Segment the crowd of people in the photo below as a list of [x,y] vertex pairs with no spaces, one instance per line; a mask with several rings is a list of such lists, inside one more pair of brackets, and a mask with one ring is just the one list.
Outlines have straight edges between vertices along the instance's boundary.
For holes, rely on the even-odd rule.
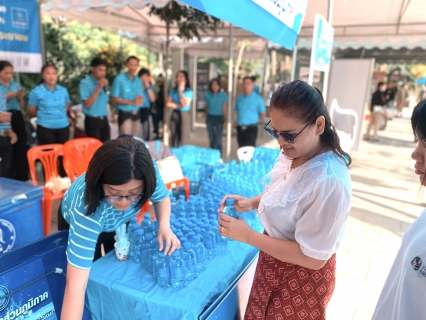
[[[160,125],[163,121],[165,110],[171,109],[170,128],[170,143],[172,147],[187,145],[189,141],[191,123],[190,110],[194,95],[187,72],[183,70],[177,72],[174,85],[170,90],[166,98],[164,94],[164,78],[160,75],[154,83],[149,70],[145,68],[139,69],[139,59],[132,55],[125,62],[126,71],[115,78],[110,91],[107,75],[108,62],[96,56],[92,61],[90,74],[80,81],[79,88],[81,103],[81,110],[84,114],[84,132],[79,133],[75,132],[75,137],[84,136],[92,137],[104,142],[111,139],[110,112],[109,102],[114,104],[118,114],[118,134],[138,136],[147,141],[160,138]],[[28,180],[28,164],[26,160],[26,153],[28,149],[26,127],[22,111],[25,107],[24,91],[18,83],[13,80],[13,65],[6,61],[0,61],[0,143],[2,147],[0,153],[0,175],[23,181]],[[45,64],[41,71],[41,82],[28,93],[27,112],[29,116],[37,118],[36,131],[37,140],[39,145],[63,143],[70,139],[70,128],[74,137],[76,120],[69,93],[65,87],[58,84],[58,70],[53,64]],[[259,92],[255,77],[245,77],[242,82],[242,93],[236,98],[235,106],[238,147],[255,146],[259,122],[265,117],[265,104]],[[227,120],[228,98],[218,78],[210,81],[210,92],[204,97],[207,128],[211,148],[217,149],[222,153],[222,142],[223,125]]]

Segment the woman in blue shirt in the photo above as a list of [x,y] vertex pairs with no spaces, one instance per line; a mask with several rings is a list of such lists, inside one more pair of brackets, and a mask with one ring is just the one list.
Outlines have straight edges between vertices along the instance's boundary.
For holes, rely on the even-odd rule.
[[155,102],[155,95],[153,90],[151,86],[150,79],[149,79],[151,75],[149,69],[143,68],[138,72],[138,76],[140,79],[142,84],[143,102],[140,110],[141,132],[141,138],[147,141],[152,140],[152,119],[150,119],[151,111],[151,103]]
[[64,196],[62,204],[62,214],[58,214],[58,229],[69,229],[69,235],[67,251],[67,282],[62,310],[61,319],[81,319],[83,313],[85,292],[93,259],[101,257],[101,243],[104,247],[105,252],[112,251],[114,243],[114,231],[123,224],[128,222],[137,215],[143,205],[150,199],[153,203],[159,227],[157,236],[160,250],[169,255],[180,248],[180,242],[171,230],[170,223],[171,205],[169,195],[157,168],[144,144],[132,138],[124,139],[121,138],[105,142],[95,153],[89,165],[87,172],[77,179]]
[[189,142],[190,118],[189,112],[191,105],[190,105],[193,98],[193,91],[190,86],[189,77],[186,71],[180,70],[176,76],[176,86],[170,90],[166,106],[168,108],[173,109],[173,112],[170,125],[171,137],[171,146],[176,147],[187,145]]
[[206,95],[204,100],[206,104],[205,108],[207,113],[206,121],[208,133],[209,134],[210,146],[211,149],[218,149],[222,154],[222,135],[223,125],[226,120],[227,108],[227,104],[228,98],[226,93],[221,90],[219,79],[213,79],[210,83],[209,88],[210,92]]
[[68,141],[70,132],[69,127],[69,121],[67,115],[67,111],[71,106],[71,102],[67,88],[57,85],[58,76],[56,67],[52,65],[44,65],[41,71],[42,83],[30,91],[28,103],[28,111],[30,115],[37,116],[37,138],[40,145],[57,143],[62,144]]
[[6,98],[6,105],[7,111],[11,113],[11,127],[17,138],[17,142],[12,147],[12,151],[11,162],[6,177],[22,181],[28,181],[28,163],[26,155],[27,151],[25,123],[21,111],[24,107],[24,103],[23,96],[24,92],[20,85],[12,80],[13,76],[13,65],[7,61],[0,61],[0,92],[3,93]]

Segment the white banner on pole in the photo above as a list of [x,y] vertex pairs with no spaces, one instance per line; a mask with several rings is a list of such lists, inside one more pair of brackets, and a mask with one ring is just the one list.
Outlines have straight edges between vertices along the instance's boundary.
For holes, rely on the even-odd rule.
[[312,46],[310,67],[308,83],[312,85],[313,81],[314,71],[319,71],[328,72],[329,70],[332,52],[334,32],[334,28],[328,23],[326,19],[319,14],[315,14],[315,22],[314,29]]

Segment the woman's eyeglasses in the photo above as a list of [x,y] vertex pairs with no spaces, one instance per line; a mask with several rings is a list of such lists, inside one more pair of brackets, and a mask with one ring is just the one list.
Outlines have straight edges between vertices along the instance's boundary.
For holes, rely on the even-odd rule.
[[273,129],[267,127],[271,122],[271,120],[265,125],[264,129],[272,138],[276,139],[280,136],[286,140],[288,142],[294,144],[295,142],[296,137],[300,135],[311,123],[308,123],[300,132],[295,135],[285,134],[286,133],[281,133]]
[[124,196],[114,195],[108,196],[106,195],[104,196],[107,201],[112,203],[121,201],[123,198],[127,198],[125,199],[130,202],[135,202],[139,200],[140,200],[143,195],[144,194],[139,194],[141,195],[134,195]]

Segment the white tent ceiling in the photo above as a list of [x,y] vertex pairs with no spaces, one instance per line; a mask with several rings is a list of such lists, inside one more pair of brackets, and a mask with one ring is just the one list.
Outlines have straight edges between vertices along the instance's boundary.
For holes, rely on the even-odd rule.
[[[334,47],[340,49],[355,48],[377,48],[381,49],[390,48],[396,49],[421,47],[426,49],[426,0],[334,0],[332,23],[335,30],[335,36]],[[78,20],[82,22],[88,22],[95,26],[100,26],[131,33],[137,35],[137,40],[144,44],[152,50],[157,51],[161,50],[165,40],[165,30],[164,23],[154,16],[149,16],[146,5],[150,3],[158,7],[164,7],[169,0],[42,0],[42,12],[55,18],[63,16],[70,20]],[[172,47],[185,47],[185,51],[190,55],[228,57],[228,41],[229,31],[227,23],[214,34],[203,34],[201,42],[197,41],[182,42],[175,36]],[[310,48],[313,30],[315,13],[319,13],[326,17],[328,8],[328,0],[311,0],[308,5],[307,13],[303,23],[298,42],[299,48]],[[244,57],[262,57],[265,49],[266,40],[239,28],[234,28],[234,39],[250,39],[253,43],[250,51],[245,52]],[[172,28],[171,35],[177,35],[177,28]]]

